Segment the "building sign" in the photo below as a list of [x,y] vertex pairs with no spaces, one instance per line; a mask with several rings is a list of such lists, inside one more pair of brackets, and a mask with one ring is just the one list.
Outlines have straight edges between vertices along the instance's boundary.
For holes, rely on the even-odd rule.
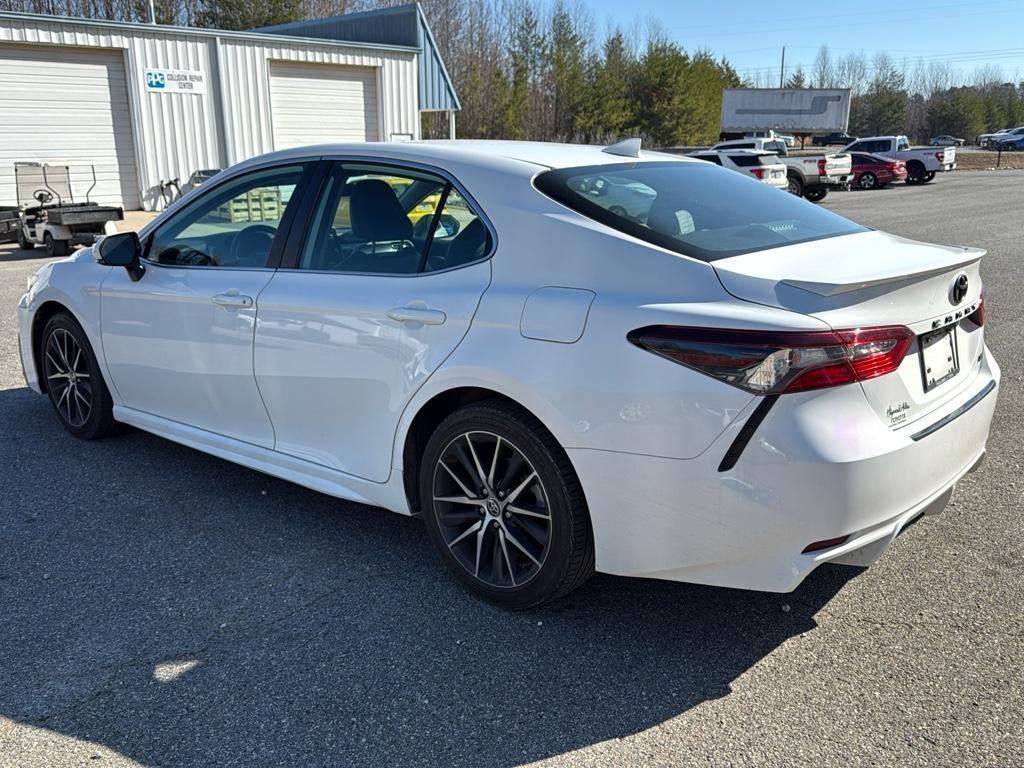
[[148,92],[167,93],[183,93],[206,94],[206,77],[204,73],[197,71],[169,70],[160,69],[145,69],[145,87]]

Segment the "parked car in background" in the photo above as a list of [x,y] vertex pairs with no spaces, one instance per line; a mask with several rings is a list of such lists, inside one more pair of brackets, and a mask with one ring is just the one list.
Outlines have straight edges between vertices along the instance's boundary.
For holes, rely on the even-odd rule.
[[908,176],[905,161],[864,153],[852,153],[853,185],[863,189],[873,189],[883,187],[897,181],[905,181]]
[[820,136],[814,136],[812,139],[812,146],[827,146],[836,145],[845,146],[850,143],[857,140],[857,137],[851,136],[844,132],[835,132]]
[[787,177],[786,166],[776,154],[771,152],[746,149],[735,149],[731,150],[701,150],[690,153],[686,156],[715,164],[752,177],[770,186],[782,189],[787,188]]
[[931,146],[961,146],[965,145],[965,139],[956,137],[949,135],[942,135],[931,138],[929,142]]
[[788,156],[788,145],[780,137],[743,137],[745,138],[721,141],[711,146],[711,150],[733,150],[744,149],[771,152],[783,157]]
[[[824,562],[868,566],[919,516],[942,511],[960,479],[982,462],[998,394],[999,368],[986,346],[980,249],[926,244],[888,235],[702,162],[641,151],[635,139],[607,148],[520,142],[356,143],[294,148],[245,161],[215,177],[137,232],[110,235],[94,247],[39,267],[18,303],[19,350],[27,387],[49,399],[56,422],[77,439],[114,435],[121,423],[331,495],[419,517],[444,564],[471,593],[509,608],[525,609],[570,593],[595,571],[758,590],[791,591]],[[433,227],[417,237],[407,214],[423,199],[460,197],[469,218],[454,235]],[[649,188],[654,203],[642,221],[613,214],[586,191],[597,176],[621,188]],[[38,431],[51,429],[34,404],[19,396],[20,417]],[[365,546],[383,566],[394,563],[387,536]],[[423,579],[421,570],[396,569],[389,579]],[[124,466],[144,486],[152,466]],[[984,503],[969,494],[959,502],[972,514]],[[955,567],[952,553],[927,567]],[[93,461],[108,461],[111,450],[95,449]],[[338,224],[343,199],[350,221]],[[409,182],[399,196],[393,178]]]
[[956,150],[952,146],[943,148],[921,147],[912,147],[907,137],[903,135],[893,135],[862,138],[845,147],[843,151],[873,154],[905,161],[907,170],[907,184],[920,184],[932,181],[938,172],[946,172],[954,170],[956,166]]
[[753,149],[765,151],[777,151],[787,171],[787,190],[795,195],[804,197],[812,202],[820,202],[827,194],[830,189],[846,189],[852,181],[852,167],[849,155],[843,154],[831,154],[825,155],[805,154],[790,156],[780,137],[772,139],[745,139],[721,142],[711,147],[712,150],[722,150]]
[[1014,128],[1010,127],[992,133],[982,134],[977,137],[977,143],[980,147],[992,149],[996,148],[1001,140],[1009,138],[1013,135],[1024,132],[1024,126]]
[[1024,137],[1024,125],[1007,131],[999,137],[991,139],[987,146],[991,149],[1008,149],[1011,144]]
[[1017,151],[1024,150],[1024,135],[1019,135],[999,141],[998,149],[1005,151]]
[[777,139],[781,139],[786,145],[788,147],[792,148],[796,146],[796,140],[795,136],[787,134],[778,133],[774,134]]

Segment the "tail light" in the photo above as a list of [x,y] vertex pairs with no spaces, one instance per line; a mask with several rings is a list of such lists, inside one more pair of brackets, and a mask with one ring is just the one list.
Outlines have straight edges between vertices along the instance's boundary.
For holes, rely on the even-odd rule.
[[944,162],[945,156],[945,152],[943,149],[942,151],[936,152],[935,155],[936,159],[941,163]]
[[974,323],[976,326],[984,326],[984,312],[985,290],[983,287],[977,307],[973,313],[966,318]]
[[752,168],[751,173],[758,179],[763,179],[763,174],[764,172],[762,168]]
[[754,394],[763,395],[788,393],[836,386],[869,379],[889,373],[898,369],[915,335],[905,326],[888,326],[864,329],[814,332],[783,332],[698,328],[660,325],[637,329],[628,334],[629,341],[639,347]]
[[818,175],[826,175],[826,162],[825,158],[819,158],[817,162],[818,170]]

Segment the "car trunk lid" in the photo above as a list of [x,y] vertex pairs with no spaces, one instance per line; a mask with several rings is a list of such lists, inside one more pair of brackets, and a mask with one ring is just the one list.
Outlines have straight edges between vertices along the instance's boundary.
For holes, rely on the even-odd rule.
[[[981,294],[979,263],[985,251],[957,246],[939,246],[917,242],[872,230],[717,260],[713,264],[726,291],[743,300],[786,309],[820,319],[836,330],[895,325],[908,326],[917,338],[897,372],[861,383],[870,402],[887,425],[896,429],[928,415],[967,387],[979,367],[983,346],[983,330],[976,321]],[[953,284],[965,277],[967,286],[962,296]]]

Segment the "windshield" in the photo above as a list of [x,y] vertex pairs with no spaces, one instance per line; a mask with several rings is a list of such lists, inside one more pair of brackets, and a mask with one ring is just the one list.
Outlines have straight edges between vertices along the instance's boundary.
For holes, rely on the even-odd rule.
[[[714,260],[780,246],[866,231],[863,227],[815,205],[742,174],[705,164],[666,161],[621,164],[552,170],[539,175],[535,182],[538,189],[571,209],[622,232],[667,249],[709,262]],[[595,179],[602,179],[604,187],[630,191],[620,195],[603,194],[595,189]]]

